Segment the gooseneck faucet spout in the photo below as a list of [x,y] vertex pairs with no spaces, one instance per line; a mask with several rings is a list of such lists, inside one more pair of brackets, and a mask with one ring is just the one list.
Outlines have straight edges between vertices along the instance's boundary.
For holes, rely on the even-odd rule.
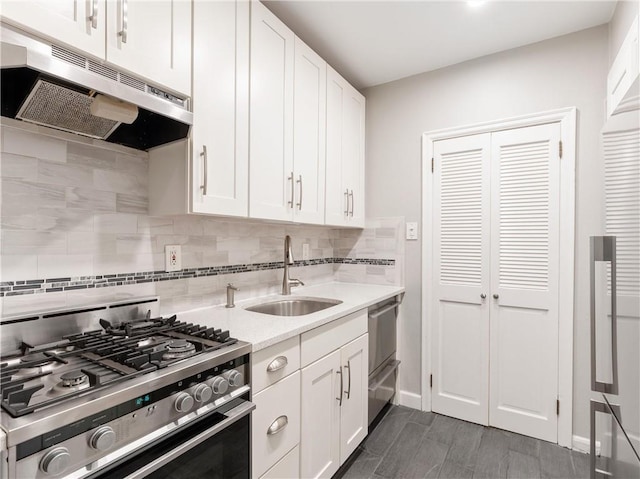
[[294,264],[294,260],[292,252],[291,243],[291,239],[289,235],[286,234],[284,244],[284,273],[283,282],[282,295],[291,295],[291,286],[304,286],[304,283],[298,279],[290,278],[289,275],[289,266]]

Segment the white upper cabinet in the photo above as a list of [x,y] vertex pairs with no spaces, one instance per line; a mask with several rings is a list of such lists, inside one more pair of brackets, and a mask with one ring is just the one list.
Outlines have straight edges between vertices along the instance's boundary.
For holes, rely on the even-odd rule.
[[2,4],[2,19],[33,34],[70,47],[128,71],[133,75],[141,77],[153,84],[167,88],[178,94],[189,96],[191,92],[191,2],[179,0],[64,0],[48,1],[43,0],[33,2],[9,1]]
[[364,227],[365,214],[364,210],[365,204],[364,192],[365,98],[332,68],[327,67],[327,106],[326,177],[325,222],[330,225]]
[[296,36],[294,71],[295,75],[294,92],[294,175],[296,183],[293,219],[300,222],[318,224],[324,224],[325,192],[326,98],[326,77],[327,63]]
[[275,220],[290,220],[293,212],[295,184],[293,169],[293,127],[294,33],[264,6],[258,2],[252,2],[251,7],[250,109],[250,186],[251,190],[249,212],[250,217]]
[[1,10],[2,20],[15,25],[27,31],[32,34],[74,47],[96,58],[104,59],[105,53],[105,22],[106,4],[104,0],[95,1],[77,0],[39,0],[35,1],[3,1]]
[[150,81],[170,88],[179,93],[189,95],[191,90],[191,2],[180,0],[145,1],[137,0],[107,0],[107,11],[106,60],[111,63],[143,77]]
[[638,17],[636,17],[610,69],[607,80],[607,114],[610,115],[640,107],[640,55],[639,40],[640,30]]
[[194,121],[192,129],[191,212],[235,216],[248,216],[248,170],[249,112],[248,107],[249,81],[249,3],[245,1],[235,2],[213,2],[197,0],[193,3],[194,12],[193,33],[193,109]]

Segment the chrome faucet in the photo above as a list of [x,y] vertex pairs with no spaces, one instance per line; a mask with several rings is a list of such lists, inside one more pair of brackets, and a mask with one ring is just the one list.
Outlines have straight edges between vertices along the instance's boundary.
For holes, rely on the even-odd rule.
[[233,285],[232,283],[228,283],[226,291],[227,295],[227,302],[225,306],[227,308],[233,308],[235,307],[234,298],[234,292],[239,290],[239,288],[234,286]]
[[289,235],[286,235],[284,243],[284,273],[283,282],[282,295],[291,295],[291,286],[304,286],[304,284],[301,280],[292,278],[289,277],[289,266],[294,264],[294,259],[292,254],[291,245],[291,239]]

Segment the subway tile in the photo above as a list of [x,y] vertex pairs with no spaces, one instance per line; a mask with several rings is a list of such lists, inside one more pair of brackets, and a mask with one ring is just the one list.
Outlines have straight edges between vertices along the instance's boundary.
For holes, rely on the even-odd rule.
[[93,256],[90,254],[69,254],[65,255],[38,255],[38,278],[48,278],[62,275],[75,276],[88,276],[93,274]]
[[154,252],[153,249],[154,243],[150,235],[128,234],[130,235],[120,234],[116,236],[116,251],[118,255],[141,254],[150,254]]
[[209,218],[204,218],[200,221],[202,222],[203,232],[204,235],[214,235],[220,237],[224,237],[229,236],[229,224],[219,219]]
[[67,150],[67,142],[58,139],[23,131],[17,129],[2,127],[2,151],[5,152],[63,163],[66,162]]
[[1,235],[2,239],[2,255],[9,255],[53,254],[67,254],[67,239],[65,233],[10,230],[3,230]]
[[0,277],[3,281],[12,280],[10,281],[21,280],[26,280],[38,278],[37,256],[36,254],[24,255],[8,255],[3,253],[0,257]]
[[133,195],[121,193],[116,193],[116,211],[123,213],[133,213],[145,215],[148,213],[148,198],[145,196]]
[[137,194],[141,195],[147,192],[147,183],[146,179],[125,172],[95,169],[93,172],[93,181],[96,189],[116,193],[133,194]]
[[10,211],[36,213],[38,206],[62,207],[66,207],[66,187],[58,185],[48,185],[35,182],[30,182],[13,179],[2,179],[2,210],[4,215]]
[[66,187],[66,201],[68,207],[89,209],[99,211],[115,211],[116,203],[116,195],[112,192],[98,190],[94,188],[70,187]]
[[75,165],[86,166],[93,168],[97,168],[111,170],[115,169],[116,165],[116,159],[117,153],[111,149],[99,148],[81,143],[69,142],[67,149],[67,163]]
[[144,215],[138,215],[138,226],[137,233],[148,233],[153,235],[168,234],[173,234],[174,231],[173,226],[173,221],[171,218],[161,217],[152,217]]
[[192,216],[188,216],[177,216],[173,218],[174,229],[174,233],[176,234],[192,236],[201,236],[204,234],[204,230],[203,223],[202,219]]
[[36,230],[38,226],[38,216],[35,214],[15,214],[9,213],[7,214],[2,214],[0,218],[0,226],[2,229],[25,230]]
[[36,181],[38,173],[38,160],[35,158],[7,153],[0,153],[0,177],[5,178],[11,178],[29,181]]
[[134,214],[120,213],[99,213],[95,215],[94,222],[94,230],[99,233],[130,234],[138,233],[138,216]]
[[81,187],[90,189],[93,184],[93,170],[89,167],[77,165],[72,165],[40,160],[38,163],[38,171],[37,180],[39,183]]
[[74,254],[105,255],[114,255],[117,253],[116,242],[116,234],[88,232],[73,232],[67,234],[68,247],[68,251]]
[[37,213],[38,220],[37,229],[41,231],[83,232],[90,232],[94,230],[94,212],[86,209],[49,207],[45,205],[38,208]]

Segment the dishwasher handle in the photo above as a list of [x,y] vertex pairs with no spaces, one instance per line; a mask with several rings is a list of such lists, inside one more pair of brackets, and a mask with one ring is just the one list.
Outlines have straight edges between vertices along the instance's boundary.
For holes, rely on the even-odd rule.
[[393,309],[398,307],[400,304],[399,300],[394,302],[374,312],[369,314],[368,317],[372,319],[375,319]]

